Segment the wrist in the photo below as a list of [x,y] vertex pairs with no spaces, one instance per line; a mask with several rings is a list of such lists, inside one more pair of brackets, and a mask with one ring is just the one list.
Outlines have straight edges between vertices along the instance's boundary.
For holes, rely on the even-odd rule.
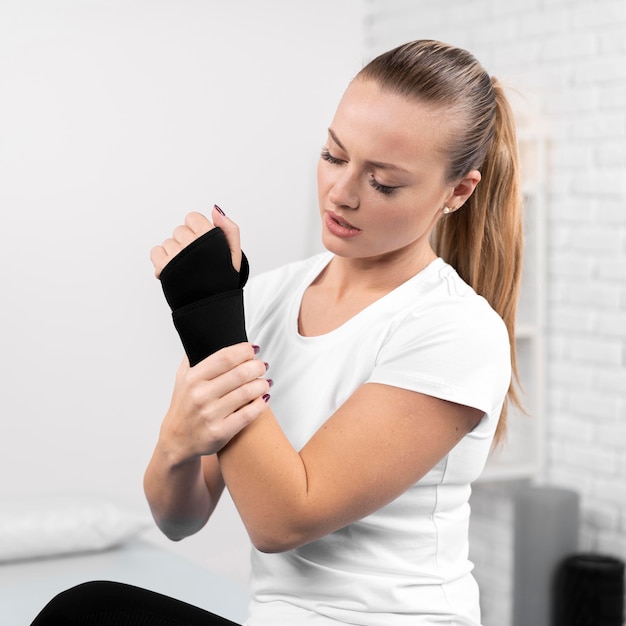
[[201,456],[192,452],[168,426],[166,417],[162,425],[155,449],[155,454],[159,457],[161,466],[169,473],[188,468],[193,469],[201,463]]

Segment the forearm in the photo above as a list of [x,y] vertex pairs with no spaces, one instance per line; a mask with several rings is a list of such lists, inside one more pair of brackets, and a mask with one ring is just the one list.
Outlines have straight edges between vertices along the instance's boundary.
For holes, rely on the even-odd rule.
[[288,441],[269,407],[262,415],[245,429],[218,453],[221,473],[254,545],[261,551],[270,552],[283,551],[310,541],[316,537],[311,534],[315,521],[309,511],[310,503],[306,468],[301,457]]
[[216,489],[217,493],[212,494],[204,478],[201,457],[182,463],[175,463],[163,444],[158,442],[144,475],[144,491],[157,526],[169,539],[177,541],[195,533],[205,525],[216,505],[221,491]]
[[215,508],[224,487],[216,452],[225,446],[232,438],[260,415],[266,407],[266,400],[269,382],[261,377],[266,371],[266,363],[255,358],[255,352],[251,344],[237,344],[212,355],[191,369],[184,359],[177,372],[171,404],[161,425],[158,441],[144,476],[144,490],[156,523],[170,539],[177,540],[196,532],[204,525]]
[[247,261],[240,247],[238,228],[216,206],[213,212],[214,226],[201,214],[189,213],[183,225],[174,229],[172,236],[150,252],[156,276],[160,277],[166,299],[172,310],[173,318],[189,360],[182,363],[178,371],[171,405],[162,425],[159,441],[144,477],[145,492],[157,524],[169,538],[179,539],[195,532],[205,524],[225,487],[215,453],[242,429],[261,414],[269,397],[267,393],[270,382],[264,379],[266,364],[254,358],[258,349],[247,343],[242,294],[248,275]]
[[275,552],[288,550],[311,542],[367,516],[393,501],[423,477],[479,422],[483,413],[479,410],[407,390],[380,384],[366,384],[357,389],[314,434],[300,451],[296,451],[283,433],[270,408],[218,453],[222,475],[254,544],[260,551]]

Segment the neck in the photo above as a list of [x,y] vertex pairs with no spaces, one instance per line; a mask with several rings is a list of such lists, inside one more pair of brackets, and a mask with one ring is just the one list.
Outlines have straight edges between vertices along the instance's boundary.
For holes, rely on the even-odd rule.
[[355,258],[335,256],[321,278],[328,288],[335,289],[339,297],[351,295],[357,292],[367,292],[383,294],[388,293],[421,271],[437,257],[429,245],[428,247],[418,252],[405,250],[400,250],[373,258]]

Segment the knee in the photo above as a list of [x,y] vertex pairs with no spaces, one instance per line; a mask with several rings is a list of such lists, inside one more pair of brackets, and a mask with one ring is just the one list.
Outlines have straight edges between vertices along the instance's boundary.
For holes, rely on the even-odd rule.
[[103,581],[94,581],[84,583],[68,589],[60,593],[51,600],[36,617],[31,626],[61,626],[89,613],[96,612],[111,605],[111,598],[117,594],[119,584]]

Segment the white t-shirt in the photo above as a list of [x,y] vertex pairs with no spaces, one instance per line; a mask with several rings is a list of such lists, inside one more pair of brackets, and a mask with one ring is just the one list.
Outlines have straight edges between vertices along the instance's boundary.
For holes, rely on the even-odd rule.
[[[478,591],[468,558],[469,484],[478,477],[486,461],[511,376],[508,334],[502,319],[443,260],[437,259],[412,278],[328,334],[307,338],[298,333],[298,316],[303,293],[333,256],[326,252],[251,279],[245,293],[247,331],[251,342],[261,345],[261,358],[270,363],[273,385],[271,407],[293,447],[300,450],[327,419],[362,384],[372,382],[404,388],[480,409],[485,414],[479,425],[417,483],[393,502],[363,519],[299,548],[271,555],[252,550],[251,599],[248,626],[359,624],[364,626],[479,625]],[[385,414],[380,414],[380,429],[385,428]]]

